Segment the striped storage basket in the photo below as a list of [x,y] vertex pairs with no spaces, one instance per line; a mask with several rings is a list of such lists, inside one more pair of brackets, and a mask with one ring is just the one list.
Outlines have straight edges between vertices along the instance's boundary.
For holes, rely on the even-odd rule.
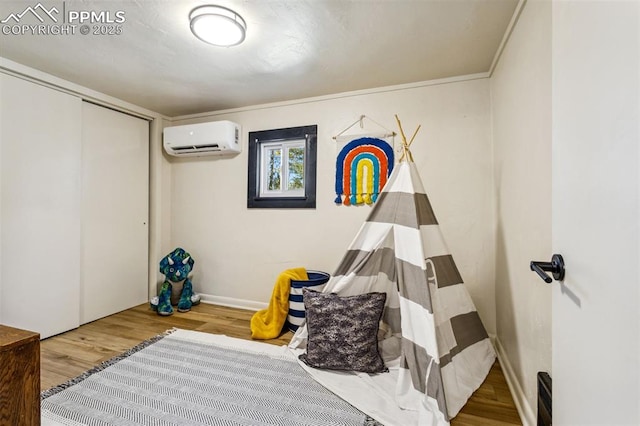
[[304,321],[305,317],[305,310],[303,300],[303,288],[305,288],[317,291],[322,291],[330,277],[329,273],[307,270],[308,280],[304,281],[298,280],[291,280],[289,299],[289,307],[287,321],[287,326],[289,330],[295,332]]

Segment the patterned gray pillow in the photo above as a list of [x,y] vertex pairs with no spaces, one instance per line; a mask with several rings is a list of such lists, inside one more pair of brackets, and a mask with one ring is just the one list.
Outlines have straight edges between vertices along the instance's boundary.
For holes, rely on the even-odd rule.
[[306,354],[302,354],[298,357],[309,366],[317,368],[375,373],[387,371],[378,349],[377,334],[386,299],[386,293],[377,292],[345,297],[341,297],[333,293],[320,293],[312,290],[304,289],[303,294],[307,325],[309,334]]

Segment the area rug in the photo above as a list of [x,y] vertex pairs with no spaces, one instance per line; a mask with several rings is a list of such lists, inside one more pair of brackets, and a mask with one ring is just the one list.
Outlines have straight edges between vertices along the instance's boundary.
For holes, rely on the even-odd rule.
[[370,425],[379,424],[319,384],[300,367],[294,354],[286,348],[214,335],[183,330],[177,330],[164,336],[158,336],[109,361],[73,380],[42,393],[41,398],[42,425],[273,425]]

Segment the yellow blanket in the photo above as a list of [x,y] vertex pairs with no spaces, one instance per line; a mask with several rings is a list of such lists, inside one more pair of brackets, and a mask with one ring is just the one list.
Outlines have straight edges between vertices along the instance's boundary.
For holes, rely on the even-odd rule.
[[257,312],[252,316],[250,326],[253,339],[271,339],[279,337],[286,320],[288,314],[290,283],[291,280],[309,280],[305,268],[294,268],[283,271],[276,280],[268,308]]

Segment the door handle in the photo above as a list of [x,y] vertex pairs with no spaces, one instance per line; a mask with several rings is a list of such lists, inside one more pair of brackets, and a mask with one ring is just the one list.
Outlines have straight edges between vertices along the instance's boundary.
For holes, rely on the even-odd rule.
[[551,262],[531,261],[530,264],[530,269],[538,274],[546,283],[552,283],[552,278],[545,273],[547,272],[551,272],[554,280],[561,281],[564,279],[565,273],[565,267],[563,259],[560,254],[554,254],[552,257]]

